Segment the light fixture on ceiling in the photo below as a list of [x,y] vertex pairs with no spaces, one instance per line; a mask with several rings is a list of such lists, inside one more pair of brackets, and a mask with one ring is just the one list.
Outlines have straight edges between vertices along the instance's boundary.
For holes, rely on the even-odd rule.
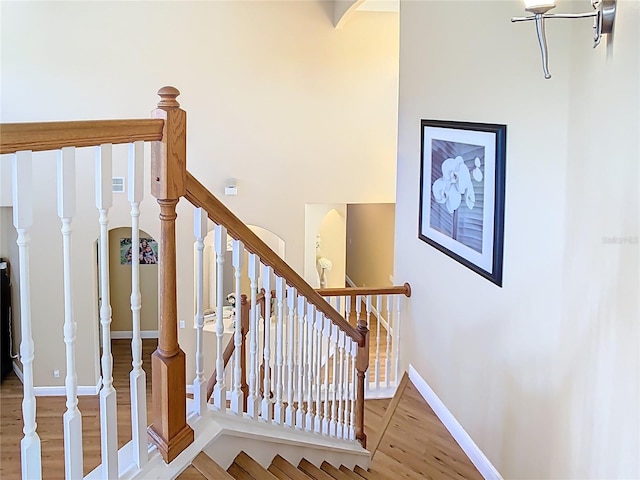
[[511,22],[518,22],[535,20],[537,34],[542,56],[542,60],[544,75],[546,79],[551,78],[548,66],[548,51],[546,42],[545,27],[545,19],[552,18],[583,18],[594,17],[594,48],[598,46],[603,35],[612,33],[616,8],[616,0],[591,0],[591,4],[594,10],[592,12],[572,14],[551,14],[546,12],[555,7],[554,0],[524,0],[525,6],[525,10],[534,14],[526,17],[512,17]]

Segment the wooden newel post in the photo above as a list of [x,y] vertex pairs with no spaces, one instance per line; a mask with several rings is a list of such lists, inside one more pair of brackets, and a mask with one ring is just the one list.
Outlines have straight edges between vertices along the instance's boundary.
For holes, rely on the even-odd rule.
[[161,98],[156,109],[152,113],[152,118],[164,118],[163,139],[152,144],[151,157],[151,192],[160,205],[160,216],[161,226],[159,256],[159,344],[152,356],[152,396],[153,400],[152,423],[148,428],[149,439],[157,446],[165,462],[169,463],[194,440],[194,432],[186,421],[186,371],[185,354],[180,348],[178,341],[176,287],[176,243],[175,232],[176,206],[181,196],[185,195],[186,171],[186,112],[180,109],[176,98],[180,93],[175,87],[164,87],[157,92]]
[[369,332],[365,317],[357,318],[357,329],[362,334],[364,339],[363,344],[358,346],[356,361],[357,380],[356,403],[355,432],[356,438],[361,444],[363,448],[366,448],[366,435],[364,429],[364,403],[366,374],[369,364]]

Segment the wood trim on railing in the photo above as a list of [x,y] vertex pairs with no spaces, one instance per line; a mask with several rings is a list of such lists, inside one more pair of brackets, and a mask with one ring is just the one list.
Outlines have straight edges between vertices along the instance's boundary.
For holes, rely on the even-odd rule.
[[269,247],[247,226],[240,220],[219,200],[214,196],[192,175],[187,170],[186,183],[186,191],[185,198],[197,207],[203,208],[207,212],[210,219],[217,224],[225,226],[230,234],[235,238],[242,241],[247,249],[258,256],[262,263],[272,267],[275,273],[285,279],[289,285],[294,287],[300,295],[304,296],[309,301],[320,311],[359,345],[364,345],[365,337],[355,327],[351,325],[330,305],[299,275]]
[[137,141],[157,141],[162,140],[164,121],[160,119],[130,119],[128,120],[98,120],[30,123],[6,123],[0,125],[0,154],[6,154],[26,150],[37,151],[56,150],[65,147],[84,147],[95,146],[108,143],[112,144],[129,143]]
[[355,287],[333,288],[328,288],[316,289],[317,293],[324,297],[328,296],[332,296],[379,295],[395,294],[402,295],[409,297],[411,296],[411,288],[409,283],[406,283],[401,286],[377,287]]

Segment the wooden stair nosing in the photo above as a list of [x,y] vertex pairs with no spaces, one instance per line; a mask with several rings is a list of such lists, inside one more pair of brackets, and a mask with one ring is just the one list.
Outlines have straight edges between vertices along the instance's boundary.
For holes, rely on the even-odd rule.
[[304,472],[297,468],[292,464],[284,458],[278,454],[274,458],[272,461],[272,465],[274,466],[284,473],[292,480],[308,480],[309,478]]
[[266,469],[263,467],[256,461],[244,452],[240,452],[236,457],[234,461],[237,465],[254,478],[262,480],[277,480],[277,478]]
[[336,480],[325,472],[307,460],[303,458],[297,467],[310,477],[316,480]]
[[256,480],[252,476],[235,463],[232,463],[227,471],[230,476],[236,480]]
[[267,469],[268,473],[269,472],[280,480],[291,480],[291,478],[285,473],[272,463]]
[[232,479],[232,477],[220,466],[207,455],[203,452],[200,452],[194,459],[192,462],[192,466],[207,479]]
[[354,472],[366,479],[373,480],[374,478],[369,471],[366,470],[358,465],[357,464],[354,468]]
[[343,465],[339,466],[339,471],[346,475],[349,479],[356,480],[360,480],[361,478],[362,477],[347,467]]
[[332,477],[337,480],[349,480],[349,477],[337,468],[330,464],[326,461],[323,461],[320,468]]

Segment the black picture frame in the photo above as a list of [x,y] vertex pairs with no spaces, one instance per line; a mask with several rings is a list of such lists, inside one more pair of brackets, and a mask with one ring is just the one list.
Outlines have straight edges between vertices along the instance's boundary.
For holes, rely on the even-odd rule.
[[420,199],[418,233],[419,238],[502,288],[504,229],[506,138],[506,125],[498,124],[422,119],[421,127]]

